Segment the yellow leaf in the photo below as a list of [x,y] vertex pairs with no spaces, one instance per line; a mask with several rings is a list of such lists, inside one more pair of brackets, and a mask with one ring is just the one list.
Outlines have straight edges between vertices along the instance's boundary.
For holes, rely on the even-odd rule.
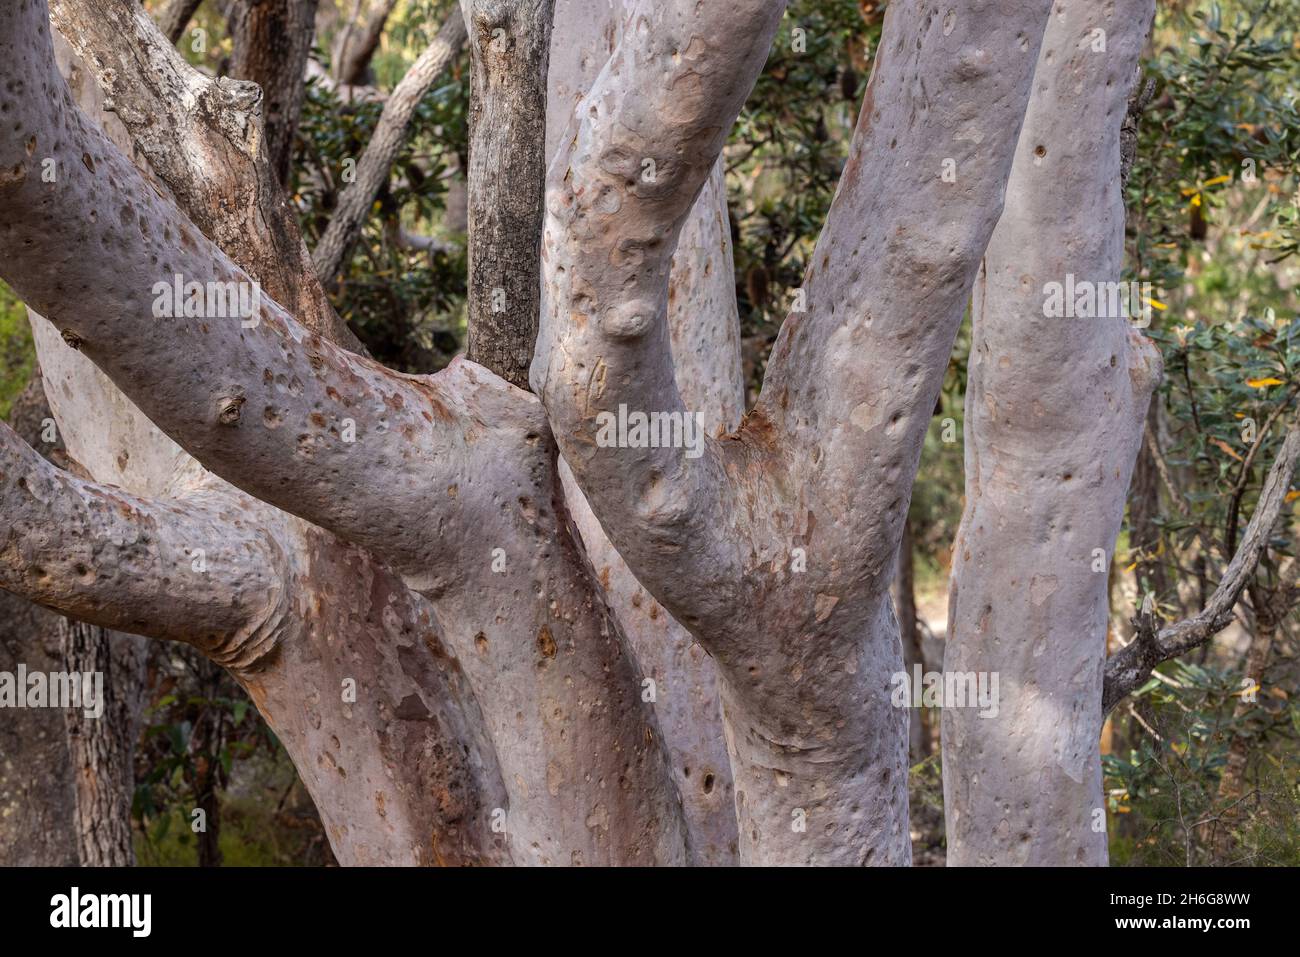
[[1154,308],[1160,311],[1165,311],[1168,309],[1168,305],[1148,296],[1144,301]]
[[1198,188],[1185,188],[1181,190],[1181,194],[1185,197],[1192,196],[1198,192]]
[[1275,385],[1282,385],[1283,381],[1273,377],[1268,377],[1264,378],[1246,379],[1246,383],[1249,387],[1259,389],[1266,388]]
[[1201,196],[1199,192],[1191,198],[1191,205],[1194,207],[1200,207],[1202,204]]
[[1289,503],[1299,498],[1300,498],[1300,490],[1291,490],[1286,493],[1285,502]]
[[1227,175],[1222,175],[1205,182],[1203,187],[1208,187],[1225,183],[1230,181],[1231,177]]
[[1225,442],[1216,438],[1211,438],[1209,442],[1219,448],[1238,461],[1242,461],[1242,457],[1229,445]]
[[1131,813],[1131,807],[1123,805],[1119,805],[1115,809],[1116,813],[1122,814],[1126,814]]
[[1138,563],[1136,561],[1131,564],[1125,567],[1124,570],[1126,572],[1130,572],[1137,568]]

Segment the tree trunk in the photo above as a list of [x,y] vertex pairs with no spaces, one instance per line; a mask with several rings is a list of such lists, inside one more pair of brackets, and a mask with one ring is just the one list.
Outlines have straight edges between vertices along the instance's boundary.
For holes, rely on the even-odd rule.
[[201,4],[202,0],[167,0],[157,17],[158,27],[171,44],[176,44],[181,37],[190,21]]
[[[925,670],[915,596],[914,543],[910,517],[905,523],[899,547],[898,565],[893,588],[894,600],[902,644],[904,668],[909,675],[913,675],[915,666],[920,665]],[[909,740],[910,760],[915,763],[930,755],[930,742],[928,712],[923,707],[912,707],[910,711]]]
[[64,670],[74,675],[97,674],[103,677],[103,715],[89,716],[81,709],[67,709],[65,716],[77,809],[76,836],[82,866],[126,867],[136,863],[132,842],[131,806],[134,792],[134,750],[145,683],[147,649],[143,638],[113,634],[101,627],[63,619],[60,630]]
[[[1047,30],[1002,218],[988,248],[973,304],[973,334],[966,406],[966,506],[954,552],[945,672],[997,675],[1001,698],[995,709],[945,706],[942,717],[943,772],[950,865],[1101,865],[1108,860],[1099,747],[1108,614],[1107,578],[1152,388],[1159,379],[1159,353],[1121,316],[1052,318],[1045,308],[1049,283],[1118,281],[1123,250],[1123,207],[1119,189],[1119,133],[1135,68],[1153,13],[1153,0],[1124,0],[1111,6],[1059,2]],[[1105,54],[1079,40],[1104,30]]]
[[[902,668],[901,647],[888,591],[922,440],[981,253],[996,218],[1049,4],[1018,5],[1014,30],[1002,5],[941,22],[919,3],[890,4],[881,50],[843,178],[798,306],[782,328],[757,407],[735,432],[685,454],[680,444],[614,442],[610,423],[621,414],[690,416],[674,373],[667,319],[669,256],[772,40],[781,6],[750,2],[712,5],[673,3],[638,11],[639,44],[625,40],[584,102],[549,173],[541,337],[532,375],[565,458],[598,520],[636,577],[715,657],[737,792],[741,862],[897,864],[911,860],[907,808],[907,715],[885,691]],[[960,138],[977,117],[982,143],[968,158],[972,187],[941,197],[925,171],[936,139]],[[916,76],[961,96],[944,110],[919,109]],[[982,51],[999,69],[956,66],[948,49]],[[891,256],[855,258],[869,243],[888,244]],[[920,300],[933,315],[919,324],[912,305]],[[898,202],[883,219],[874,196]]]
[[[95,655],[69,654],[68,635],[81,626],[7,592],[0,592],[0,671],[13,673],[20,662],[31,673],[98,671],[97,654],[111,648],[110,663],[129,680],[121,687],[104,675],[102,713],[98,718],[52,708],[9,710],[0,726],[0,863],[11,865],[74,865],[97,866],[132,863],[130,815],[134,786],[132,762],[144,683],[136,675],[137,656],[142,667],[145,650],[138,637],[97,631]],[[15,405],[10,417],[17,432],[52,460],[66,460],[65,448],[56,431],[51,442],[48,428],[50,412],[37,375]],[[73,772],[83,764],[89,767],[89,776]]]
[[[26,708],[0,711],[0,866],[75,866],[79,863],[75,807],[67,741],[60,711],[49,708]],[[15,674],[21,663],[29,673],[61,671],[56,635],[61,617],[15,595],[0,591],[0,672]]]
[[233,48],[230,76],[257,83],[262,89],[262,120],[270,169],[282,187],[288,182],[294,142],[302,107],[307,59],[312,47],[318,0],[236,0],[231,25]]
[[467,356],[523,390],[529,389],[528,374],[536,340],[540,307],[540,280],[536,269],[541,243],[546,163],[547,72],[555,0],[463,0],[462,5],[468,27],[472,66],[468,184],[469,254]]
[[351,22],[342,30],[334,52],[333,74],[337,82],[343,85],[354,86],[366,83],[370,65],[382,37],[386,23],[396,5],[396,0],[380,0],[379,4],[359,30]]
[[[74,822],[75,810],[67,742],[61,714],[50,708],[5,709],[0,719],[0,866],[75,866],[79,861]],[[55,613],[7,592],[0,592],[0,672],[15,674],[21,663],[29,673],[61,671],[57,635],[60,618]],[[9,417],[15,429],[33,446],[41,446],[42,421],[49,413],[35,378],[15,403]]]

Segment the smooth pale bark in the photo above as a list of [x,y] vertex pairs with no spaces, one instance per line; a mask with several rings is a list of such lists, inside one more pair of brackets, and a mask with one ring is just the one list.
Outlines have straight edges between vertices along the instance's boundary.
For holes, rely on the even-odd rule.
[[436,79],[443,74],[458,54],[466,39],[466,27],[459,9],[453,8],[435,39],[410,68],[386,101],[372,138],[356,165],[356,178],[342,193],[328,226],[312,253],[314,268],[321,282],[329,282],[341,269],[345,255],[359,234],[376,196],[389,174],[391,167],[407,136],[410,123],[420,101]]
[[[734,435],[712,442],[696,460],[673,448],[603,448],[597,440],[598,416],[625,406],[645,412],[686,412],[672,368],[666,317],[668,263],[683,221],[767,52],[781,4],[640,5],[631,32],[578,112],[570,144],[553,165],[549,178],[543,324],[532,382],[545,399],[562,451],[606,532],[639,580],[704,644],[718,662],[737,793],[742,861],[761,863],[906,863],[910,858],[906,808],[907,714],[890,706],[889,677],[901,669],[901,648],[887,590],[922,439],[978,261],[997,217],[1049,4],[964,3],[944,18],[912,2],[893,4],[843,181],[815,255],[802,307],[783,327],[758,407]],[[943,192],[942,159],[951,152],[967,176],[960,190]]]
[[[995,716],[976,706],[943,708],[942,735],[948,862],[954,865],[1104,865],[1107,853],[1099,746],[1108,613],[1107,576],[1152,390],[1161,376],[1159,352],[1124,318],[1051,318],[1045,313],[1048,283],[1120,281],[1125,213],[1120,190],[1120,131],[1136,66],[1153,14],[1153,0],[1127,0],[1109,5],[1057,0],[1044,42],[1001,220],[990,242],[973,304],[973,335],[966,407],[966,508],[955,547],[945,672],[998,674],[1000,701]],[[1094,50],[1095,29],[1105,30],[1105,51]]]
[[[0,586],[95,624],[193,643],[239,679],[282,740],[322,814],[336,854],[343,863],[501,863],[505,850],[491,833],[489,815],[506,800],[470,689],[440,638],[432,610],[360,549],[341,546],[325,533],[246,497],[208,475],[184,497],[154,500],[73,477],[43,461],[7,429],[0,428],[0,497],[6,513],[0,557]],[[355,684],[355,702],[346,700],[346,678]]]
[[[562,468],[566,497],[587,553],[644,677],[654,680],[654,707],[667,745],[686,820],[689,856],[693,864],[729,865],[737,863],[738,841],[733,780],[725,740],[714,660],[636,579],[603,532],[567,468]],[[704,414],[705,428],[718,433],[733,430],[741,420],[744,394],[739,355],[739,322],[735,304],[732,260],[725,205],[725,186],[721,161],[699,197],[673,258],[669,319],[677,381],[689,406]],[[717,316],[717,322],[699,323],[698,315]]]
[[[140,502],[165,531],[158,537],[182,546],[169,554],[131,527],[129,509],[99,511],[105,534],[85,534],[73,544],[84,549],[84,592],[101,595],[81,609],[88,616],[128,615],[148,619],[143,625],[206,647],[220,663],[231,666],[285,744],[320,809],[338,859],[346,863],[508,863],[504,837],[492,832],[491,813],[508,805],[476,701],[437,632],[433,611],[395,576],[361,551],[247,497],[206,474],[43,320],[33,316],[33,328],[56,418],[74,456],[115,487],[78,494],[74,507],[106,492],[121,507],[125,490],[166,498]],[[286,556],[309,558],[292,586],[267,580],[276,606],[242,623],[222,618],[229,606],[256,603],[259,588],[244,572],[274,577],[289,574]],[[271,549],[224,562],[221,548],[237,543],[248,518]],[[117,554],[97,557],[104,549],[125,549],[133,559],[154,554],[155,567],[125,567]],[[165,595],[170,603],[154,609],[113,586],[115,571],[154,605]],[[219,596],[215,613],[185,603],[203,598],[204,589]],[[47,547],[61,524],[46,521],[34,541]],[[234,635],[206,635],[205,628],[235,627]],[[344,681],[355,685],[354,701],[344,700]],[[203,550],[201,572],[194,567],[196,541]],[[298,596],[286,611],[274,597]],[[23,527],[6,527],[5,534],[22,540]],[[14,574],[34,572],[29,563],[19,561]],[[169,594],[186,577],[179,597]],[[89,109],[96,98],[83,89]]]
[[288,182],[295,134],[298,126],[305,90],[304,81],[307,59],[312,47],[318,0],[235,0],[230,23],[233,48],[230,65],[230,76],[255,83],[261,88],[264,147],[271,170],[283,187]]
[[[680,813],[651,710],[639,701],[637,676],[567,525],[555,477],[555,452],[539,402],[480,367],[460,360],[437,377],[402,377],[306,331],[277,304],[264,297],[257,327],[247,329],[236,319],[161,321],[151,315],[150,289],[160,273],[198,281],[249,278],[153,189],[63,95],[11,102],[16,128],[0,144],[8,171],[0,196],[13,217],[0,232],[0,246],[17,253],[4,272],[28,302],[46,312],[66,340],[106,370],[156,424],[241,488],[383,554],[434,602],[452,649],[470,677],[495,743],[510,803],[506,830],[516,862],[675,863],[684,855]],[[0,19],[0,68],[9,82],[64,88],[51,65],[41,3]],[[30,137],[57,144],[59,181],[52,189],[28,174]],[[67,225],[40,239],[22,222],[56,212]],[[261,706],[265,713],[303,685],[290,673]],[[82,314],[70,290],[96,288],[98,308],[93,317]],[[384,733],[383,712],[374,716],[373,734]],[[353,415],[357,442],[342,438]],[[354,861],[372,844],[347,849]],[[494,570],[497,548],[506,564]]]
[[[0,860],[10,864],[66,862],[90,866],[128,865],[134,862],[130,813],[134,793],[133,756],[143,698],[147,643],[143,638],[73,623],[7,592],[0,594],[0,621],[7,632],[2,670],[12,673],[20,662],[31,672],[99,673],[102,677],[97,715],[87,716],[83,709],[8,709],[0,726],[0,795]],[[15,431],[52,462],[68,460],[66,450],[56,431],[50,433],[51,413],[37,375],[15,405],[11,418]],[[26,792],[26,799],[11,804],[12,796]]]
[[[610,606],[619,621],[641,675],[654,681],[654,708],[669,754],[686,824],[688,858],[692,864],[729,865],[738,862],[738,841],[732,776],[725,741],[713,658],[635,579],[598,524],[568,468],[561,465],[565,496],[588,556]],[[714,432],[735,429],[743,413],[744,393],[723,163],[721,157],[686,220],[671,266],[668,317],[676,377],[691,406],[704,414],[705,428]],[[618,0],[556,0],[554,35],[562,40],[552,44],[548,81],[547,154],[554,156],[575,109],[617,47],[635,3]],[[695,321],[705,314],[716,318],[708,323]]]

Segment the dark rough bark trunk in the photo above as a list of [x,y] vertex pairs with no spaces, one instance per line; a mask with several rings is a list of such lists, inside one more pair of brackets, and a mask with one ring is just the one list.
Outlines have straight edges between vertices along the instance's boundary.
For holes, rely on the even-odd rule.
[[531,266],[539,261],[544,205],[547,75],[554,0],[466,0],[462,5],[470,35],[472,62],[469,163],[469,307],[467,356],[522,389],[529,390],[528,375],[537,336],[540,307],[540,272]]
[[[221,786],[219,755],[225,745],[225,717],[221,708],[208,703],[204,708],[196,724],[191,747],[197,755],[194,785],[196,808],[202,811],[203,827],[197,832],[198,846],[198,863],[201,868],[222,866],[223,858],[219,844],[221,825]],[[225,674],[222,668],[205,658],[197,658],[196,665],[203,698],[210,703],[223,695],[222,685]]]
[[157,20],[160,31],[165,35],[172,44],[176,43],[183,34],[188,24],[201,4],[202,0],[170,0],[157,15]]
[[[63,717],[57,709],[33,708],[0,711],[0,866],[76,866],[79,860],[73,827],[74,805]],[[30,672],[59,670],[58,656],[51,648],[60,617],[8,592],[0,591],[0,671],[13,673],[21,662]]]
[[352,23],[347,26],[336,49],[334,76],[339,83],[345,85],[359,85],[367,81],[371,62],[378,46],[388,19],[396,5],[396,0],[384,0],[361,28]]
[[[1135,465],[1128,502],[1129,514],[1130,546],[1137,558],[1136,579],[1140,593],[1151,592],[1159,602],[1167,599],[1170,585],[1165,562],[1159,553],[1162,539],[1157,520],[1160,514],[1160,477],[1155,456],[1145,441],[1141,446]],[[1158,399],[1152,401],[1147,417],[1147,428],[1154,434],[1159,435],[1158,418],[1160,405]]]
[[144,639],[113,633],[99,627],[64,619],[60,626],[64,670],[73,673],[102,673],[103,709],[100,716],[88,716],[82,708],[72,708],[64,712],[72,770],[77,814],[75,832],[82,866],[130,866],[134,864],[130,810],[134,784],[133,759],[140,703],[144,686],[147,649]]
[[265,143],[271,167],[282,186],[288,181],[293,142],[302,107],[306,61],[312,47],[317,0],[243,0],[235,5],[231,26],[234,42],[231,76],[255,82],[262,88]]
[[[894,585],[894,598],[903,650],[904,665],[910,676],[914,666],[920,664],[924,670],[924,662],[915,596],[914,540],[910,518],[904,524]],[[928,756],[931,752],[928,714],[923,708],[912,708],[909,729],[909,748],[912,762],[916,762]]]

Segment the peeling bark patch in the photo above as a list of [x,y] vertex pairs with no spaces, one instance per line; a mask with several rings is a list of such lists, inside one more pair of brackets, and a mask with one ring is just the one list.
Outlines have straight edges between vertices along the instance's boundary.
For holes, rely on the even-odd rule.
[[1059,578],[1053,575],[1041,576],[1035,575],[1032,580],[1030,587],[1030,600],[1035,606],[1040,605],[1059,588]]
[[234,426],[238,424],[242,416],[242,406],[245,401],[245,396],[241,394],[234,394],[218,398],[218,423],[227,426]]
[[0,169],[0,187],[7,187],[20,184],[25,181],[27,173],[26,165],[20,162],[15,164],[12,168],[6,169]]
[[870,431],[878,426],[883,418],[883,409],[879,404],[868,401],[856,405],[850,414],[850,422],[863,431]]
[[546,659],[555,659],[557,652],[557,647],[549,626],[543,625],[538,634],[536,642],[539,653]]

